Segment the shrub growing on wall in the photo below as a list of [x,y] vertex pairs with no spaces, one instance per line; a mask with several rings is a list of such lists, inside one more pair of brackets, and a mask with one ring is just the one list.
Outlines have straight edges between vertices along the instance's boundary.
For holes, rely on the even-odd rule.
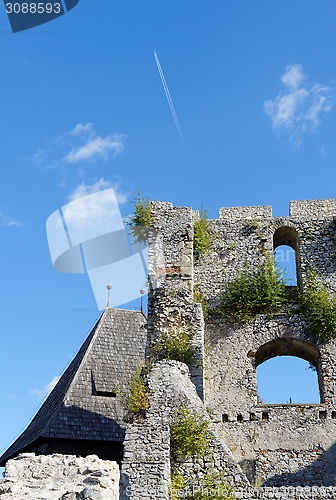
[[203,480],[200,489],[193,497],[194,499],[201,500],[234,500],[237,498],[234,494],[234,487],[226,482],[224,471],[218,472],[213,470],[209,470]]
[[171,473],[171,481],[169,489],[169,499],[172,500],[179,500],[182,496],[182,492],[185,487],[186,487],[186,483],[183,476],[174,468],[172,468]]
[[164,331],[156,341],[152,349],[154,355],[156,359],[161,360],[165,359],[168,360],[174,360],[189,364],[191,361],[194,354],[194,348],[191,342],[191,335],[186,327],[179,325],[175,325]]
[[139,191],[137,194],[138,196],[133,200],[134,210],[132,215],[130,215],[128,224],[130,225],[132,234],[138,242],[143,243],[147,241],[148,235],[148,228],[152,220],[150,206],[148,198],[143,198]]
[[126,402],[128,410],[135,414],[143,417],[145,413],[149,406],[147,395],[147,390],[146,385],[142,376],[142,368],[140,365],[135,374],[131,377],[129,387],[129,392],[126,399]]
[[236,278],[228,283],[223,298],[221,306],[222,311],[234,320],[242,323],[246,323],[257,313],[271,314],[279,310],[285,301],[285,283],[279,270],[275,269],[272,260],[267,260],[255,273],[251,274],[243,272]]
[[183,460],[195,455],[200,456],[204,454],[209,444],[208,429],[209,424],[208,421],[202,419],[197,415],[193,413],[187,408],[181,408],[174,423],[171,427],[170,435],[171,445],[171,449],[173,457]]
[[194,252],[197,257],[207,252],[211,249],[212,245],[212,235],[210,231],[208,226],[207,211],[202,209],[201,207],[200,211],[200,219],[194,222]]
[[335,338],[336,334],[336,299],[330,295],[324,286],[320,283],[315,275],[311,273],[308,279],[307,288],[306,292],[300,294],[300,301],[303,312],[306,318],[309,329],[314,333],[315,333],[324,341],[329,341]]
[[208,308],[206,299],[204,294],[200,291],[199,286],[200,285],[196,284],[193,291],[193,299],[195,303],[200,303],[202,307],[203,315],[205,322],[208,318]]

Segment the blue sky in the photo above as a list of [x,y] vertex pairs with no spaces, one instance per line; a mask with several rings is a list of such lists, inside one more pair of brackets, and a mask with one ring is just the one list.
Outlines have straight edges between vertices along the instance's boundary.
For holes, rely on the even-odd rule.
[[[15,34],[11,32],[4,5],[0,1],[0,164],[1,168],[0,201],[1,274],[0,449],[6,448],[28,422],[40,404],[46,389],[66,367],[99,315],[87,276],[57,273],[52,267],[45,230],[46,219],[57,209],[82,195],[113,186],[117,190],[122,214],[128,214],[137,190],[149,198],[199,208],[202,203],[212,217],[217,217],[219,206],[272,205],[274,215],[287,215],[290,199],[334,198],[335,194],[336,128],[335,2],[327,0],[320,5],[311,0],[142,0],[81,0],[71,12],[45,25]],[[173,119],[154,58],[154,49],[158,55],[177,115],[183,142]]]

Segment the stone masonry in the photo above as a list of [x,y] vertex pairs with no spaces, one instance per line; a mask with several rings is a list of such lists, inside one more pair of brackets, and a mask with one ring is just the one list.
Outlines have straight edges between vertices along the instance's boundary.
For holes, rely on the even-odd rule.
[[114,462],[104,461],[93,455],[85,458],[59,454],[46,456],[42,455],[36,456],[31,453],[27,453],[7,462],[6,466],[5,479],[0,480],[0,496],[1,500],[109,500],[119,500],[119,466]]
[[[152,286],[150,291],[148,326],[149,331],[148,356],[154,341],[176,324],[198,333],[199,347],[195,361],[198,371],[196,376],[191,365],[191,378],[209,413],[217,435],[229,448],[233,456],[252,484],[258,485],[258,495],[272,494],[265,489],[290,488],[329,488],[336,484],[336,448],[335,444],[336,416],[336,342],[323,343],[308,327],[295,305],[274,316],[258,315],[245,326],[234,324],[225,317],[211,314],[205,323],[199,316],[201,310],[193,308],[193,291],[196,286],[205,297],[209,308],[216,309],[227,283],[244,270],[252,274],[267,258],[273,258],[273,252],[280,245],[290,246],[295,252],[298,288],[305,290],[310,271],[315,273],[331,294],[336,292],[335,226],[336,200],[291,201],[289,217],[272,217],[272,207],[243,207],[221,208],[219,219],[208,220],[208,226],[213,238],[211,250],[198,258],[193,251],[193,222],[200,216],[190,208],[173,206],[162,202],[152,204],[153,228],[165,259],[158,264],[154,257],[160,252],[149,253],[149,270]],[[258,400],[256,369],[258,365],[277,355],[293,355],[309,361],[316,368],[320,387],[320,405],[263,405]],[[251,498],[291,498],[286,496],[251,496]],[[307,495],[298,498],[315,498]]]
[[[277,246],[288,245],[295,252],[297,288],[304,292],[312,271],[331,294],[336,294],[336,200],[291,201],[289,216],[273,217],[271,206],[220,208],[219,219],[208,220],[208,228],[212,236],[211,250],[199,256],[194,251],[194,225],[200,214],[187,207],[174,207],[171,203],[151,202],[152,223],[149,232],[149,298],[147,323],[139,332],[148,327],[141,344],[145,355],[149,408],[145,415],[120,423],[125,431],[120,479],[120,500],[168,500],[173,467],[177,467],[185,479],[199,492],[209,471],[222,474],[226,482],[234,486],[236,499],[336,499],[336,341],[325,343],[310,329],[295,303],[283,307],[279,313],[271,315],[257,315],[244,325],[236,324],[217,311],[228,283],[242,272],[252,273],[273,256]],[[319,404],[263,404],[258,397],[256,368],[275,356],[295,356],[306,360],[316,368],[321,398]],[[209,425],[209,445],[204,455],[173,463],[170,445],[170,430],[180,408],[186,408]],[[189,366],[174,360],[156,361],[155,350],[162,340],[176,330],[187,332],[195,349],[195,354]],[[74,489],[65,488],[61,496],[26,496],[40,499],[95,498],[96,491],[87,491],[76,480]],[[0,484],[0,498],[11,500],[15,486],[11,476],[11,461],[4,480]],[[83,483],[98,490],[101,495],[106,481],[90,482],[95,473],[89,472]],[[210,313],[204,317],[201,305],[194,301],[195,287],[203,295]],[[70,468],[76,462],[61,455],[56,455],[55,470],[66,460]],[[34,467],[40,457],[24,456],[20,460],[31,460]],[[92,372],[100,385],[100,370],[94,371],[94,356]],[[193,498],[187,491],[181,490],[181,498]],[[124,334],[133,329],[127,319]],[[118,350],[114,349],[111,358],[114,367],[113,355],[118,359]],[[113,404],[103,399],[110,412]],[[99,397],[103,398],[107,390],[104,386]],[[122,421],[122,406],[117,416]],[[114,500],[114,496],[96,497]],[[139,360],[144,356],[138,348]]]

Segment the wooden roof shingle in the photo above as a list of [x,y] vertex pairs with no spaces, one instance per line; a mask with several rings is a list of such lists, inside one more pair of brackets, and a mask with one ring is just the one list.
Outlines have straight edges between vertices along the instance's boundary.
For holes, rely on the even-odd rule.
[[144,363],[146,342],[146,320],[141,312],[109,308],[104,311],[55,387],[46,399],[28,426],[0,458],[0,465],[5,464],[7,460],[16,456],[21,452],[29,450],[33,443],[41,439],[60,439],[122,442],[124,438],[124,429],[123,418],[125,411],[123,404],[124,395],[127,393],[129,380],[140,364]]

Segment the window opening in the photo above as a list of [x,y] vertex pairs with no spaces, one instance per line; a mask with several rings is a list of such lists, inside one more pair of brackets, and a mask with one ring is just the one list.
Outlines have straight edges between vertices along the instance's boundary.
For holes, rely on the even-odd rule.
[[281,270],[283,271],[284,277],[287,281],[287,286],[299,286],[301,283],[299,269],[298,237],[295,228],[288,226],[281,226],[274,231],[273,238],[274,258]]
[[287,286],[297,286],[297,275],[295,254],[294,250],[289,246],[285,245],[281,245],[275,249],[274,254],[274,258],[275,264],[279,269]]
[[295,356],[290,356],[282,355],[274,357],[263,362],[257,367],[257,382],[259,399],[265,404],[315,404],[320,403],[320,396],[317,372],[312,363]]
[[94,394],[94,395],[99,396],[107,397],[116,398],[117,395],[115,391],[100,391],[96,390]]
[[112,398],[116,398],[118,389],[116,385],[114,385],[111,383],[106,383],[106,381],[102,381],[98,378],[95,382],[95,378],[93,372],[91,372],[92,396],[99,396]]
[[326,411],[319,411],[319,418],[323,420],[325,420],[327,418],[327,414]]
[[243,416],[240,414],[238,414],[237,417],[237,421],[239,422],[243,422]]
[[222,422],[226,423],[227,422],[229,421],[228,415],[227,414],[223,414],[222,417]]
[[268,421],[269,419],[269,413],[267,412],[263,412],[262,415],[262,421]]

